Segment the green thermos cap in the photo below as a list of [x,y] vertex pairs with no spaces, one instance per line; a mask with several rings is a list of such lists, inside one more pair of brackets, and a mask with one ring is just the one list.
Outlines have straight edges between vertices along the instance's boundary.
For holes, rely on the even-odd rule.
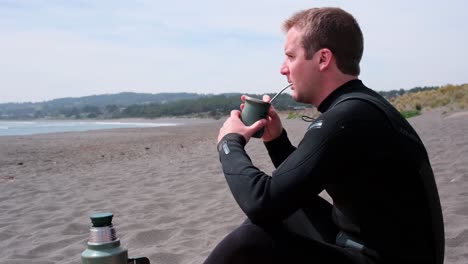
[[92,224],[93,227],[101,227],[108,226],[112,225],[112,221],[113,215],[112,213],[96,213],[91,215],[90,216],[90,217]]

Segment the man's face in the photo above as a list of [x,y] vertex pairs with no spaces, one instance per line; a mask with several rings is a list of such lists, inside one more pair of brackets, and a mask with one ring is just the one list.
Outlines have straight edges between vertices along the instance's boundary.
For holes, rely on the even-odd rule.
[[319,79],[319,72],[317,63],[313,63],[318,59],[316,58],[317,52],[310,60],[306,60],[306,55],[302,43],[302,38],[303,32],[295,27],[293,27],[287,32],[285,47],[285,53],[286,57],[281,67],[280,73],[287,77],[289,83],[293,84],[291,89],[294,91],[293,95],[293,99],[298,102],[307,103],[311,104],[313,101],[314,93],[314,89],[317,89]]

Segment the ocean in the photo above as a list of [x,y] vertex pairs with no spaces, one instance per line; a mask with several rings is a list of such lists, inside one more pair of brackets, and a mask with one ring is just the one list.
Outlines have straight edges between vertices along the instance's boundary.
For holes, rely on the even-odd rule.
[[175,123],[141,122],[130,122],[108,121],[44,121],[0,121],[0,136],[23,135],[27,135],[62,132],[79,131],[84,131],[104,129],[121,128],[153,127],[172,126],[179,125]]

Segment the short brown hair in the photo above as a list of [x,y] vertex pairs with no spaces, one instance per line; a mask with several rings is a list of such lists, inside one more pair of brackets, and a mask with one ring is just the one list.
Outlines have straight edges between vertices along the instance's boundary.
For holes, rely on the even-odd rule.
[[286,32],[295,27],[304,31],[302,42],[306,55],[306,59],[311,59],[314,53],[318,50],[324,48],[329,48],[335,57],[338,69],[346,74],[359,75],[360,71],[359,65],[363,52],[363,36],[360,28],[357,22],[353,16],[340,8],[333,8],[328,7],[324,8],[313,8],[301,11],[295,14],[283,23],[283,30]]

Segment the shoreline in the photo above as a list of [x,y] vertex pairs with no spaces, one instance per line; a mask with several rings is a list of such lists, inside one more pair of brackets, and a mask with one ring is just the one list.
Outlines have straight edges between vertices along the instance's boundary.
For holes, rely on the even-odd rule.
[[213,119],[197,119],[175,118],[145,119],[136,118],[132,119],[104,119],[54,120],[37,119],[28,121],[22,120],[0,121],[0,137],[7,136],[19,136],[34,135],[49,134],[73,132],[83,132],[99,130],[121,129],[136,128],[164,127],[169,126],[180,126],[211,123],[217,121]]

